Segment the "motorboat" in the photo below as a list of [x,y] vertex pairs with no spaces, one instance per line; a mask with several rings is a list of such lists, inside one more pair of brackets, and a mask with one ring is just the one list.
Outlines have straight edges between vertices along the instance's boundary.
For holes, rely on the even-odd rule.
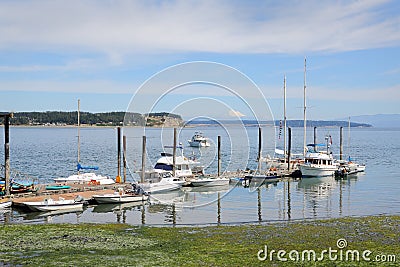
[[314,177],[333,176],[335,172],[339,167],[339,163],[334,159],[332,154],[329,150],[329,145],[327,141],[327,147],[326,151],[317,151],[317,147],[322,145],[320,144],[308,144],[307,147],[309,148],[306,154],[304,163],[300,164],[299,167],[303,178],[304,177]]
[[208,138],[207,138],[202,134],[204,133],[199,132],[195,132],[191,139],[187,141],[191,147],[208,147],[210,146],[210,142],[209,142]]
[[105,203],[122,203],[133,202],[144,201],[148,199],[148,195],[143,192],[139,190],[135,191],[131,190],[125,190],[122,188],[118,188],[118,190],[112,194],[93,195],[94,200],[98,203],[100,204]]
[[0,209],[4,209],[10,207],[11,207],[12,203],[12,202],[11,200],[7,200],[3,201],[5,200],[0,200]]
[[201,177],[194,179],[190,180],[190,183],[191,185],[196,187],[201,186],[217,186],[228,185],[230,181],[230,179],[229,178],[211,177]]
[[138,183],[138,186],[142,188],[146,193],[151,193],[149,194],[155,193],[171,191],[176,190],[182,187],[182,186],[185,182],[176,177],[174,177],[170,174],[168,173],[164,173],[163,175],[162,173],[160,180],[157,182],[151,182],[151,181],[143,183]]
[[86,173],[83,173],[75,174],[65,178],[56,178],[53,180],[57,183],[68,184],[86,184],[101,185],[105,185],[114,184],[115,182],[114,180],[107,176],[98,175],[94,173],[90,172]]
[[83,208],[83,198],[79,196],[74,199],[67,200],[61,197],[57,200],[53,200],[52,198],[47,198],[42,201],[30,202],[22,202],[22,204],[29,208],[32,211],[51,211],[75,209]]
[[[199,162],[189,158],[185,157],[182,151],[181,155],[175,157],[175,176],[182,180],[189,179],[194,177],[195,173],[202,173],[203,168],[199,166]],[[144,176],[144,180],[155,180],[159,179],[160,175],[166,173],[173,174],[173,155],[169,153],[165,153],[163,152],[158,160],[152,170],[148,171],[145,171]],[[142,170],[137,173],[141,176]]]
[[349,160],[350,161],[342,160],[338,161],[339,165],[338,169],[334,173],[336,177],[344,177],[350,175],[356,174],[360,172],[364,172],[366,168],[367,167],[363,164],[361,164],[351,161],[350,157]]

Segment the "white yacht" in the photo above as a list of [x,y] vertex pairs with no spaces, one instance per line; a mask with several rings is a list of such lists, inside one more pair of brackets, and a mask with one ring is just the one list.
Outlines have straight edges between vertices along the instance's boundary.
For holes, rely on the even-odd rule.
[[335,171],[338,169],[339,165],[334,159],[332,154],[329,150],[329,146],[327,143],[327,147],[326,151],[318,151],[317,148],[320,145],[314,144],[308,144],[307,147],[309,148],[306,154],[305,158],[305,162],[299,165],[300,170],[302,174],[302,177],[318,177],[329,176],[334,175]]
[[[194,172],[202,172],[202,168],[199,166],[199,162],[196,161],[183,156],[183,152],[180,156],[175,156],[175,177],[181,179],[179,180],[185,181],[185,179],[189,179],[193,178],[195,174]],[[168,153],[161,153],[161,157],[157,161],[153,169],[149,171],[145,171],[144,176],[144,180],[155,180],[159,179],[160,175],[166,173],[173,174],[173,155]],[[143,171],[138,171],[140,177]]]
[[228,178],[210,177],[206,177],[200,178],[200,177],[190,181],[191,185],[196,187],[203,186],[219,186],[228,185],[230,181],[230,179]]
[[195,132],[191,139],[192,140],[188,140],[189,145],[192,147],[208,147],[210,146],[210,142],[209,142],[208,138],[204,137],[204,135],[200,132]]
[[157,182],[153,182],[151,181],[143,183],[138,183],[138,186],[143,189],[146,193],[155,193],[166,192],[175,190],[180,189],[185,181],[179,180],[178,178],[174,177],[169,173],[163,173],[165,174],[161,174],[161,179]]

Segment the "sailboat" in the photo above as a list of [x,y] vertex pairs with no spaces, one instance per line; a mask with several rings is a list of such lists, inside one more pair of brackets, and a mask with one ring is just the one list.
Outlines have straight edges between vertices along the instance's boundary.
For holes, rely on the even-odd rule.
[[[287,135],[286,133],[287,129],[286,104],[286,76],[284,76],[284,85],[283,89],[284,95],[283,93],[284,105],[284,116],[283,125],[281,124],[282,120],[280,123],[280,132],[283,127],[283,133],[284,131],[283,138],[283,149],[284,150],[275,148],[275,154],[272,158],[269,154],[264,158],[262,158],[262,161],[266,162],[266,166],[268,170],[272,171],[281,169],[286,169],[288,166],[288,160],[290,160],[290,169],[294,171],[298,169],[298,165],[300,161],[300,159],[294,159],[292,160],[288,159],[288,155],[286,149],[287,145],[286,143],[287,139]],[[298,156],[300,154],[291,154],[294,156]]]
[[104,185],[114,184],[116,182],[107,176],[98,175],[92,172],[85,172],[81,173],[80,170],[98,170],[98,166],[82,166],[80,163],[80,101],[78,98],[78,136],[77,170],[77,174],[72,175],[66,178],[56,178],[53,180],[57,183],[64,183],[81,184]]

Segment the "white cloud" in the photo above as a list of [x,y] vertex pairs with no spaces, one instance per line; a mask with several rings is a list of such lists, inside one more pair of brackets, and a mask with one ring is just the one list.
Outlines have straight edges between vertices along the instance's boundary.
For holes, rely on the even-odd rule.
[[400,41],[398,32],[399,18],[396,12],[391,13],[387,4],[391,2],[386,0],[374,1],[282,1],[278,3],[262,2],[243,2],[236,5],[229,1],[96,1],[57,1],[4,1],[0,3],[0,49],[24,49],[80,51],[100,51],[108,55],[113,64],[122,63],[124,54],[137,53],[204,52],[243,53],[303,53],[313,51],[346,51],[398,45]]

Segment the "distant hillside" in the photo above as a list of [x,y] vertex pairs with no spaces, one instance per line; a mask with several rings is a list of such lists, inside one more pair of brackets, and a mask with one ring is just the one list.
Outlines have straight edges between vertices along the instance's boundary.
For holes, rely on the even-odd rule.
[[[203,120],[195,120],[187,122],[186,121],[186,125],[216,125],[220,123],[226,125],[236,125],[243,124],[248,126],[251,125],[258,125],[257,121],[253,120],[223,120],[219,121]],[[315,126],[316,127],[348,127],[348,121],[319,121],[307,120],[307,126],[311,127]],[[303,120],[287,120],[287,127],[303,127]],[[264,125],[266,124],[279,126],[281,121],[277,120],[275,121],[260,121],[259,124]],[[371,127],[371,125],[366,123],[361,123],[351,122],[350,125],[352,127]]]
[[[80,112],[80,123],[84,125],[99,126],[123,126],[125,114],[126,116],[126,125],[137,126],[152,126],[159,127],[163,126],[167,127],[180,126],[183,121],[180,115],[165,113],[151,113],[147,114],[119,112],[91,113],[89,112]],[[10,121],[11,125],[23,125],[38,126],[42,125],[53,126],[77,125],[77,112],[48,111],[46,112],[16,112]],[[0,118],[0,124],[3,124],[2,118]]]
[[351,121],[358,122],[364,122],[370,124],[375,127],[392,127],[399,128],[400,126],[400,114],[377,114],[375,115],[367,115],[353,116],[351,117]]

